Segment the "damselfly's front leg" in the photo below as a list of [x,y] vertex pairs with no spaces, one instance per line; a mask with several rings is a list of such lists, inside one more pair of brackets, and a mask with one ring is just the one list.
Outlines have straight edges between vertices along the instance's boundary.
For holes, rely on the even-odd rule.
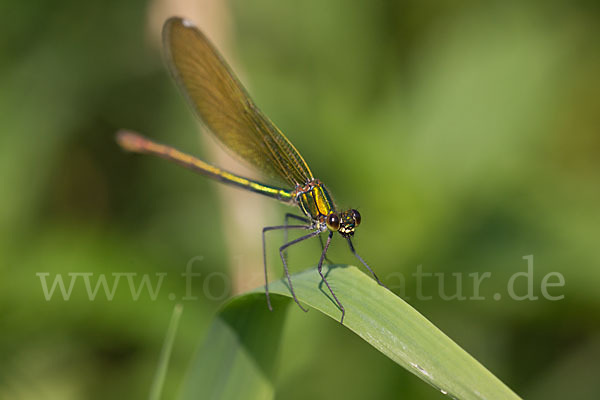
[[367,269],[372,275],[379,285],[383,286],[383,287],[387,288],[379,279],[372,269],[369,266],[356,251],[354,247],[350,238],[347,238],[348,243],[351,251],[355,256]]

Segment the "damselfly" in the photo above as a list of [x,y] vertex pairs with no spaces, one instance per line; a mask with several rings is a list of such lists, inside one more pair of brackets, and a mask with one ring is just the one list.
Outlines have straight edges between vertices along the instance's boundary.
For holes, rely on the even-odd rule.
[[[265,244],[265,233],[269,231],[293,229],[303,229],[311,232],[280,246],[279,252],[293,299],[303,311],[307,311],[300,303],[294,291],[285,255],[286,249],[295,244],[328,232],[326,241],[323,245],[317,269],[342,314],[339,322],[343,323],[345,308],[338,299],[322,271],[322,266],[335,231],[346,239],[351,251],[381,285],[379,279],[365,261],[357,254],[351,240],[356,228],[361,222],[361,216],[357,210],[338,211],[325,185],[314,177],[307,164],[293,145],[281,132],[257,107],[216,49],[200,30],[187,20],[174,17],[166,21],[163,30],[163,38],[166,61],[172,75],[189,103],[206,127],[229,149],[268,176],[282,180],[289,187],[285,188],[269,185],[228,172],[166,145],[160,144],[131,131],[120,131],[117,136],[118,143],[128,151],[150,154],[175,162],[189,169],[214,179],[270,197],[290,205],[298,206],[304,216],[286,213],[284,225],[264,227],[262,231],[265,290],[268,307],[272,310],[269,296]],[[291,225],[287,223],[289,219],[294,219],[301,224]]]

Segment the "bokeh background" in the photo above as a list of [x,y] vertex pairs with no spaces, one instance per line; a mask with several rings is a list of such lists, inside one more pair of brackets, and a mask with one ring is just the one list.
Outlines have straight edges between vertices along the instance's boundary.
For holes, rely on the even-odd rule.
[[[600,8],[597,2],[353,1],[179,1],[2,1],[0,24],[0,399],[126,399],[147,397],[174,303],[166,294],[185,295],[185,283],[179,276],[193,257],[203,257],[193,265],[202,276],[193,282],[197,301],[186,301],[163,398],[175,399],[190,362],[217,307],[230,295],[261,284],[260,226],[280,224],[286,208],[266,199],[224,187],[157,159],[126,154],[114,143],[114,132],[123,126],[235,169],[199,127],[162,65],[159,40],[162,21],[174,13],[193,19],[222,48],[259,105],[293,141],[318,177],[326,183],[340,206],[358,207],[364,217],[354,244],[388,284],[520,395],[529,399],[600,398],[600,131]],[[441,394],[383,356],[337,323],[315,312],[303,313],[294,306],[289,312],[280,358],[276,398],[444,398]],[[168,273],[155,301],[143,293],[135,302],[123,280],[111,302],[101,293],[91,302],[80,280],[68,302],[57,296],[46,302],[37,273],[59,274],[132,272],[144,274]],[[433,295],[431,300],[416,299],[411,276],[420,264],[425,272],[445,273],[448,293],[456,286],[451,273],[492,272],[480,289],[485,301],[441,300],[436,279],[425,280],[424,293]],[[505,293],[509,276],[526,269],[525,255],[534,255],[533,291],[540,297],[540,283],[547,272],[561,272],[565,287],[550,289],[561,301],[493,300],[493,293]],[[317,263],[319,244],[307,242],[290,252],[291,270],[298,271]],[[339,237],[333,244],[331,258],[340,263],[355,263]],[[275,247],[283,238],[274,234],[270,248],[271,276],[280,276]],[[398,273],[406,277],[405,289],[398,288]],[[522,279],[516,291],[528,289]]]

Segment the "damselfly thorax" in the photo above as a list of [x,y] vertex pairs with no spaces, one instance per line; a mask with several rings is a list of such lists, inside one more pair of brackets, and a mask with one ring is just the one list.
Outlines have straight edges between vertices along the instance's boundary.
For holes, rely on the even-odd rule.
[[355,229],[361,222],[361,217],[358,211],[353,209],[338,213],[331,196],[323,183],[317,179],[313,179],[304,185],[296,187],[293,193],[293,198],[305,216],[309,218],[314,224],[314,228],[322,232],[328,229],[333,232],[338,232],[345,237],[353,237]]

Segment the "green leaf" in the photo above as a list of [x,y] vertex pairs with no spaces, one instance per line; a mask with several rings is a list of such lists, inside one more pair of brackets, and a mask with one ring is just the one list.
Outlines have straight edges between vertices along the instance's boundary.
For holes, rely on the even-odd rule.
[[[517,395],[471,356],[402,299],[378,284],[355,267],[347,266],[324,267],[324,273],[339,299],[346,309],[344,325],[395,362],[444,393],[459,399],[519,399]],[[227,398],[262,399],[273,397],[274,367],[287,302],[282,298],[291,296],[286,283],[282,280],[270,284],[274,313],[268,311],[262,288],[233,299],[220,311],[190,373],[184,398]],[[291,276],[298,299],[305,304],[339,321],[341,314],[314,268]],[[196,383],[202,380],[202,385]]]
[[273,312],[268,310],[264,294],[250,293],[232,299],[222,308],[216,317],[190,369],[182,391],[182,399],[273,399],[276,359],[286,312],[289,301],[285,298],[277,295],[272,298]]

